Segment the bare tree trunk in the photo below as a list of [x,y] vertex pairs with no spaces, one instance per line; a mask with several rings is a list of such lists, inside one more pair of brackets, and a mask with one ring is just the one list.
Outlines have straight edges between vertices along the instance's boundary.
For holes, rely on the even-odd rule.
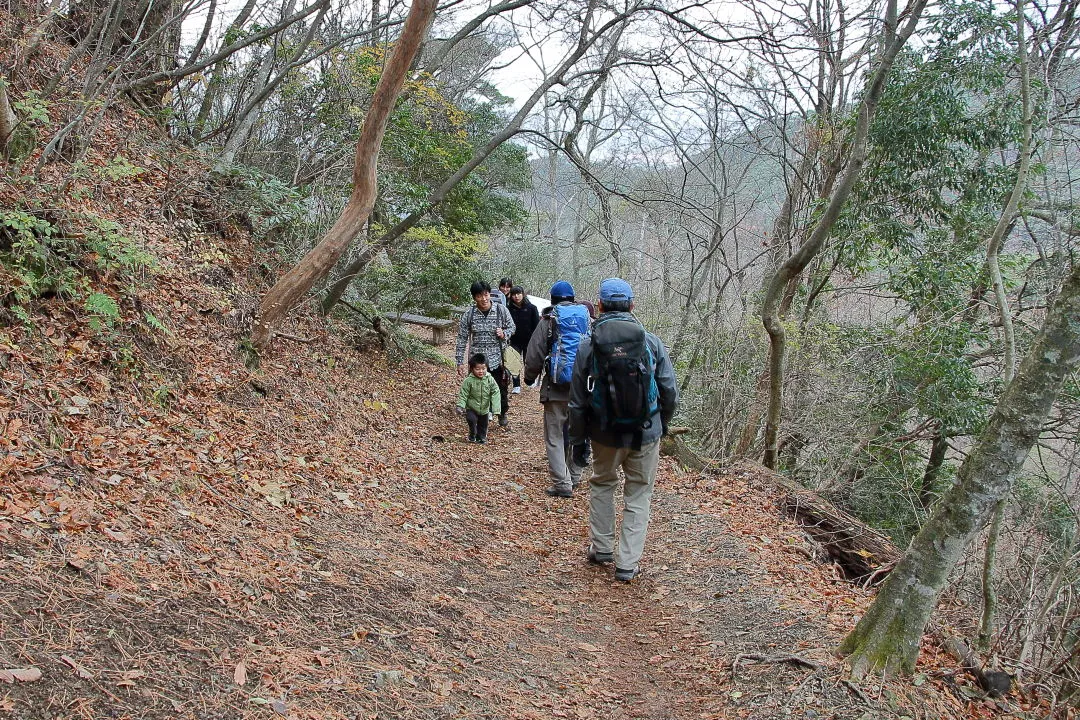
[[997,605],[997,595],[993,577],[993,573],[996,562],[997,548],[1003,521],[1006,502],[1006,498],[1001,498],[994,507],[988,533],[986,546],[980,575],[983,605],[976,640],[976,648],[984,653],[990,648],[993,634],[993,628]]
[[[709,281],[713,275],[713,269],[716,264],[716,255],[725,237],[723,222],[723,205],[718,201],[707,253],[702,261],[690,268],[690,275],[686,285],[687,295],[681,311],[678,327],[674,334],[670,349],[670,355],[673,363],[677,364],[688,344],[697,345],[700,340],[688,343],[690,325],[692,320],[699,317],[697,310],[697,302],[703,284]],[[668,261],[668,253],[664,252],[665,268]],[[665,291],[669,284],[665,281]]]
[[52,0],[46,14],[41,19],[25,42],[21,42],[12,72],[13,79],[26,70],[28,63],[39,51],[42,43],[49,32],[63,4],[60,0]]
[[770,338],[769,375],[770,390],[766,416],[765,443],[763,465],[775,470],[777,462],[777,439],[781,414],[782,389],[786,344],[786,335],[777,313],[781,294],[790,281],[799,275],[824,244],[866,160],[868,130],[885,87],[885,83],[896,56],[914,30],[925,8],[927,0],[912,0],[907,9],[907,21],[902,31],[897,32],[897,0],[889,0],[882,39],[882,50],[877,67],[870,79],[859,107],[857,123],[847,164],[837,184],[832,190],[827,204],[811,235],[780,267],[768,285],[762,307],[762,323]]
[[90,98],[98,84],[101,76],[113,56],[114,47],[116,44],[125,15],[125,2],[114,2],[109,9],[109,15],[101,32],[90,64],[85,73],[83,95],[85,99]]
[[391,244],[411,228],[432,209],[440,204],[452,190],[502,144],[518,133],[532,109],[554,85],[562,82],[566,74],[598,39],[612,27],[624,23],[627,16],[633,13],[633,9],[612,18],[594,32],[590,32],[595,3],[591,3],[582,27],[577,45],[552,75],[548,77],[526,101],[503,130],[482,147],[475,151],[471,159],[430,194],[423,207],[407,216],[379,239],[373,253],[363,250],[360,256],[349,263],[342,274],[330,287],[322,303],[322,312],[327,313],[338,302],[351,282],[364,268],[370,258],[375,256],[378,250]]
[[191,64],[195,62],[205,46],[213,26],[216,15],[217,5],[217,0],[209,0],[209,5],[203,28],[188,57],[186,64]]
[[753,398],[747,412],[747,417],[734,452],[737,457],[745,457],[753,446],[759,431],[761,419],[765,410],[769,385],[769,373],[767,368],[759,373]]
[[[265,50],[254,74],[257,85],[247,98],[238,98],[235,106],[238,110],[233,122],[232,129],[228,132],[224,146],[214,165],[214,171],[220,173],[234,164],[237,155],[249,137],[258,118],[258,110],[263,103],[255,103],[253,107],[245,108],[260,90],[269,84],[275,60],[276,43]],[[287,8],[283,10],[282,15],[286,16],[291,13],[294,3],[290,1]]]
[[[770,267],[778,267],[780,254],[791,241],[794,218],[796,210],[802,203],[807,191],[809,182],[808,177],[817,159],[819,149],[816,141],[812,141],[806,149],[800,161],[791,185],[786,192],[784,202],[773,226],[772,239],[773,250],[770,254]],[[759,375],[754,394],[735,451],[736,456],[745,457],[754,445],[768,401],[769,381],[769,368],[771,363],[767,360],[766,365]]]
[[18,119],[11,105],[8,90],[8,82],[4,76],[0,74],[0,156],[6,164],[8,157],[9,143],[16,127]]
[[[550,250],[553,276],[557,279],[560,275],[559,266],[561,251],[559,240],[559,210],[561,206],[559,195],[559,187],[557,182],[558,154],[557,147],[551,146],[546,157],[548,189],[551,194],[548,216],[550,238]],[[545,105],[544,112],[544,132],[550,138],[553,133],[554,124],[551,117],[551,108]]]
[[256,349],[266,348],[274,330],[297,302],[320,280],[327,275],[363,227],[371,212],[377,192],[377,159],[388,120],[404,82],[405,76],[421,45],[434,16],[436,0],[414,0],[401,35],[379,81],[357,145],[353,177],[354,189],[341,215],[321,241],[265,295],[250,339]]
[[1012,383],[1005,389],[984,431],[959,470],[957,483],[948,491],[879,592],[878,597],[838,649],[847,656],[855,678],[880,673],[913,672],[922,636],[947,579],[965,550],[990,515],[996,503],[1006,497],[1062,387],[1065,379],[1080,366],[1080,265],[1076,265],[1069,276]]
[[[257,122],[261,108],[272,93],[281,83],[302,58],[316,36],[329,9],[329,5],[325,5],[319,12],[305,34],[301,42],[297,44],[284,68],[275,75],[271,75],[276,55],[275,48],[268,49],[257,73],[257,77],[265,77],[260,86],[253,90],[239,111],[236,126],[229,135],[221,155],[215,165],[215,170],[220,171],[233,164],[244,144],[249,140]],[[288,0],[281,16],[286,17],[293,13],[295,6],[295,0]]]
[[[1026,189],[1031,157],[1033,118],[1031,110],[1029,68],[1025,34],[1027,20],[1024,15],[1024,0],[1016,0],[1017,22],[1016,26],[1020,72],[1020,88],[1023,123],[1021,146],[1019,152],[1017,175],[1014,185],[988,244],[987,263],[1002,326],[1004,341],[1003,380],[1006,388],[1013,379],[1015,359],[1015,338],[1011,311],[998,261],[1000,252],[1021,196]],[[1007,498],[1002,498],[995,508],[989,531],[981,576],[983,600],[983,606],[976,643],[979,649],[985,651],[990,645],[997,603],[997,596],[993,581],[994,562]]]
[[933,500],[933,489],[945,459],[949,444],[947,438],[944,434],[944,430],[940,425],[933,436],[931,450],[918,493],[920,504],[924,509],[929,509]]
[[[220,60],[214,63],[209,73],[203,97],[191,131],[193,138],[197,140],[203,135],[205,126],[222,85],[221,73],[225,66],[224,61]],[[246,23],[254,9],[257,0],[248,0],[226,30],[222,37],[231,37]],[[189,59],[188,66],[193,65],[198,59],[197,54],[193,53]]]
[[244,36],[201,61],[168,71],[156,71],[135,79],[119,88],[117,94],[137,92],[159,83],[168,83],[162,87],[168,87],[182,79],[212,66],[244,48],[271,37],[308,16],[323,9],[329,4],[329,0],[317,0],[313,4],[273,25]]
[[574,235],[571,242],[571,272],[572,284],[579,293],[578,287],[581,281],[581,268],[580,251],[585,239],[586,222],[584,222],[585,204],[583,197],[579,195],[575,217],[575,228]]
[[112,16],[114,8],[120,0],[112,0],[110,6],[103,12],[99,13],[86,35],[80,41],[78,45],[69,52],[59,69],[49,80],[42,91],[42,95],[47,98],[51,96],[61,81],[69,78],[71,70],[75,63],[83,58],[95,40],[100,34],[107,20]]

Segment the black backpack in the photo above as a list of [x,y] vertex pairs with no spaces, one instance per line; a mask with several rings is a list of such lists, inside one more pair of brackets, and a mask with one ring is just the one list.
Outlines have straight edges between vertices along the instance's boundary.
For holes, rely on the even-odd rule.
[[653,415],[659,410],[658,393],[655,377],[655,357],[647,342],[644,327],[631,317],[601,317],[593,327],[591,368],[587,387],[590,393],[593,418],[600,423],[603,430],[609,432],[639,432],[651,426]]

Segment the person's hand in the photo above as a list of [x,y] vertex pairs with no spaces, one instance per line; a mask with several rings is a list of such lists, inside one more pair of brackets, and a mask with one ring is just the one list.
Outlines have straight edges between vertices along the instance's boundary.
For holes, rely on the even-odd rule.
[[505,333],[503,329],[501,328],[497,328],[496,331],[496,335],[501,341],[501,339],[505,339]]
[[573,446],[571,458],[575,465],[583,468],[587,466],[589,462],[589,447],[587,443],[581,443]]
[[457,370],[459,377],[464,377],[466,373],[467,367],[463,364],[457,366]]

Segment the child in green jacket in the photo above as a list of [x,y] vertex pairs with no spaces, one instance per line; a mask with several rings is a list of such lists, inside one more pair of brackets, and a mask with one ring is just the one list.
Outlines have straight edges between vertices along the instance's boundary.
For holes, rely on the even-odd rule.
[[487,371],[486,357],[482,354],[478,353],[471,356],[469,363],[469,373],[465,378],[460,388],[456,411],[465,416],[469,424],[469,442],[486,443],[488,424],[492,414],[499,413],[501,405],[501,391],[495,380]]

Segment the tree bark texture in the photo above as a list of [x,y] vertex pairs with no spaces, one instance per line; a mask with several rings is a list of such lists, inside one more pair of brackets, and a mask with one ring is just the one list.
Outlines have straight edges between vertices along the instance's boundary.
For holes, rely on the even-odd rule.
[[763,465],[775,470],[777,462],[777,441],[781,412],[783,373],[786,347],[786,334],[777,311],[782,293],[790,281],[801,273],[822,247],[837,220],[855,182],[860,174],[868,153],[868,131],[884,89],[886,80],[897,55],[915,29],[928,0],[915,0],[907,7],[907,21],[901,32],[896,32],[897,10],[895,0],[889,0],[882,40],[882,49],[877,66],[868,83],[858,109],[858,117],[848,160],[836,185],[832,190],[821,216],[807,240],[781,265],[768,284],[762,307],[762,323],[770,338],[769,373],[770,389],[766,415],[765,442]]
[[871,607],[840,646],[840,652],[848,656],[853,675],[858,679],[872,673],[911,673],[914,669],[920,641],[939,596],[963,552],[988,519],[996,504],[1006,497],[1068,375],[1080,367],[1080,264],[1071,272],[1031,348],[1009,386],[1003,392],[989,422],[959,470],[956,484],[948,491],[883,586]]
[[[93,36],[101,14],[108,14],[109,18],[107,28],[97,45],[91,67],[87,72],[84,94],[89,97],[110,66],[128,63],[137,54],[143,59],[141,63],[132,63],[122,74],[145,74],[146,68],[153,72],[166,72],[176,65],[181,39],[181,33],[178,15],[181,11],[180,4],[172,0],[122,0],[116,3],[109,0],[80,0],[72,3],[64,19],[58,22],[58,26],[69,33],[78,42]],[[168,87],[161,84],[150,84],[139,89],[137,98],[149,107],[160,107]]]
[[930,453],[918,493],[920,504],[924,509],[928,510],[934,501],[933,490],[939,476],[949,447],[948,439],[944,434],[944,428],[939,426],[933,437]]
[[414,0],[400,37],[379,81],[356,148],[353,177],[353,191],[341,215],[321,241],[293,268],[281,278],[263,299],[252,333],[252,342],[256,349],[266,348],[272,336],[273,330],[300,299],[319,281],[324,279],[362,229],[372,210],[377,193],[377,159],[388,121],[404,82],[405,76],[423,41],[434,15],[437,0]]
[[976,640],[976,646],[979,651],[984,653],[989,650],[992,642],[994,622],[997,608],[997,593],[994,581],[994,570],[996,563],[997,550],[1003,522],[1007,498],[1003,498],[995,504],[989,528],[980,576],[983,605]]
[[18,119],[11,105],[8,90],[8,84],[6,79],[0,74],[0,157],[6,162],[8,155],[8,151],[9,143],[16,127]]

